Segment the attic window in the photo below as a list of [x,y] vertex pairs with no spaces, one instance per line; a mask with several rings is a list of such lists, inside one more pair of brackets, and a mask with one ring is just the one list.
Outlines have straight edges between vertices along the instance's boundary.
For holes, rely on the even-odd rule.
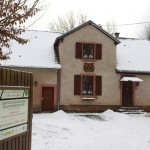
[[78,42],[76,43],[76,47],[75,51],[76,49],[75,58],[76,58],[84,60],[88,60],[89,61],[94,60],[98,60],[102,59],[102,45],[98,43],[86,43]]
[[94,59],[94,44],[83,44],[83,59]]

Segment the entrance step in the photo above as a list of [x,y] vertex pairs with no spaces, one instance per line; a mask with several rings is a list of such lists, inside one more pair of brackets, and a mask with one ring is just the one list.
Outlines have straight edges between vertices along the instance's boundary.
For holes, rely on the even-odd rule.
[[117,109],[117,111],[125,114],[144,114],[145,113],[144,110],[142,110],[137,107],[119,107],[121,108]]

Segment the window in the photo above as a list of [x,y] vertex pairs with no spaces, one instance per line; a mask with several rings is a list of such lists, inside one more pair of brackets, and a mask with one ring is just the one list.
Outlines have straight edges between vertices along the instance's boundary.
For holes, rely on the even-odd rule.
[[74,95],[78,95],[83,96],[87,95],[88,96],[102,95],[102,78],[101,76],[91,75],[75,75],[74,78]]
[[83,57],[82,55],[83,59],[94,59],[94,44],[83,44]]
[[77,42],[76,45],[76,51],[75,55],[76,53],[75,57],[79,59],[90,60],[98,60],[102,59],[102,45],[97,43],[83,43]]
[[94,78],[93,76],[82,76],[82,95],[93,95],[94,91],[93,93]]

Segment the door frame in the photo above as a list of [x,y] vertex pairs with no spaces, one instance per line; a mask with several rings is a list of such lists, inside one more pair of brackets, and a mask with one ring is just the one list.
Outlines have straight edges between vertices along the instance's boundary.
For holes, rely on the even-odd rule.
[[[132,106],[124,106],[127,107],[134,107],[135,105],[135,82],[132,82]],[[123,106],[123,83],[125,82],[129,82],[127,81],[120,81],[120,85],[121,91],[120,89],[121,93],[120,91],[121,102],[121,106]]]
[[54,104],[53,108],[54,106],[54,111],[57,111],[58,110],[58,106],[56,105],[58,105],[57,98],[57,85],[53,84],[40,84],[40,93],[39,91],[40,95],[40,101],[41,99],[40,103],[41,107],[41,112],[42,110],[42,88],[45,87],[49,87],[52,88],[50,87],[54,88]]

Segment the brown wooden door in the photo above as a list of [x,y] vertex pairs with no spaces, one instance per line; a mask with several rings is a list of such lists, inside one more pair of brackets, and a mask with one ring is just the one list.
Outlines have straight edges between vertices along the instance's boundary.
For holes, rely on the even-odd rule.
[[54,87],[42,87],[42,111],[54,111]]
[[123,82],[122,85],[122,106],[124,106],[128,107],[133,106],[133,82],[131,81],[127,81],[129,82]]

